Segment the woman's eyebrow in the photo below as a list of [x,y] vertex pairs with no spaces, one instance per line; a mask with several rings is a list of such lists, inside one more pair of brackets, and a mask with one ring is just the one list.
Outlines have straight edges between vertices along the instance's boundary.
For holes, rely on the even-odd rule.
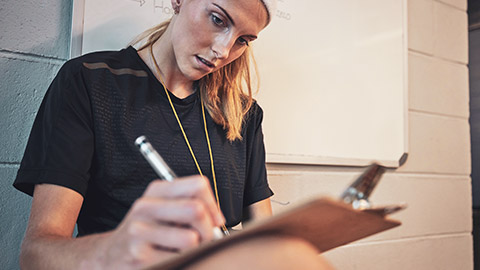
[[213,5],[220,9],[227,17],[231,22],[234,27],[235,25],[235,24],[233,20],[226,10],[222,8],[222,7],[217,4],[214,3]]

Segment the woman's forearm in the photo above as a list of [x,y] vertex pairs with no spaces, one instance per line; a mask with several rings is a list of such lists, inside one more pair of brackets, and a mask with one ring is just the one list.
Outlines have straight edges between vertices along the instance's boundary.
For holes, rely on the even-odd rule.
[[103,269],[102,260],[103,251],[101,250],[103,246],[103,241],[109,233],[103,233],[77,238],[68,238],[52,235],[30,236],[26,236],[22,244],[20,256],[20,263],[21,269]]

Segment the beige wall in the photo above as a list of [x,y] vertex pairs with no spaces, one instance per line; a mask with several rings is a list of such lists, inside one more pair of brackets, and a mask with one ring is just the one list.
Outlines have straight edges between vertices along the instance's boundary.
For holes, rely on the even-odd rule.
[[[473,253],[471,215],[470,153],[468,95],[468,45],[467,0],[408,0],[408,89],[408,124],[409,156],[406,163],[397,170],[388,170],[371,198],[374,204],[405,202],[409,204],[406,210],[393,216],[403,222],[402,226],[325,253],[326,257],[339,269],[473,269]],[[338,196],[345,186],[360,172],[361,168],[268,164],[270,182],[275,192],[274,212],[284,209],[278,202],[291,204],[311,196],[320,194]]]

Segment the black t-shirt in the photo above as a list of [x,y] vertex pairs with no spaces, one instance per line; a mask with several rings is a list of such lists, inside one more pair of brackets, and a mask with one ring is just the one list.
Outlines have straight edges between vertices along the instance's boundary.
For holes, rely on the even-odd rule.
[[[139,56],[133,46],[119,51],[93,53],[69,61],[63,66],[49,88],[35,120],[14,186],[18,189],[31,195],[35,184],[44,183],[56,184],[75,190],[85,198],[77,222],[80,235],[106,231],[115,228],[122,219],[134,201],[141,196],[148,184],[154,179],[158,178],[153,170],[139,152],[133,141],[139,136],[145,135],[178,176],[194,175],[198,172],[167,99],[164,89]],[[206,118],[212,149],[221,208],[227,220],[227,226],[233,226],[241,222],[244,207],[273,195],[267,183],[265,163],[265,154],[261,124],[263,116],[261,109],[255,102],[247,116],[241,132],[243,139],[231,142],[226,139],[226,131],[214,122],[207,112]],[[213,188],[208,148],[204,131],[199,94],[197,92],[183,99],[170,95],[203,173],[209,178]]]

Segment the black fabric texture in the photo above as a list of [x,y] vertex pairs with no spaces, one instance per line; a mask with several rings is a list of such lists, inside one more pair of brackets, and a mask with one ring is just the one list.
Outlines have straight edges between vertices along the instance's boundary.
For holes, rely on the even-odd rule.
[[[47,91],[34,123],[14,186],[21,191],[32,195],[35,184],[46,183],[60,185],[74,190],[83,196],[84,200],[77,222],[80,236],[114,229],[123,218],[134,201],[141,196],[148,184],[154,179],[158,178],[153,170],[139,152],[133,141],[139,136],[145,135],[178,176],[194,175],[198,172],[167,99],[164,89],[139,56],[133,46],[119,51],[92,53],[69,61],[62,67]],[[265,154],[261,124],[263,116],[262,110],[255,102],[246,118],[242,131],[243,140],[229,142],[226,138],[226,131],[214,122],[207,112],[206,118],[212,149],[221,208],[230,227],[242,221],[244,207],[269,197],[273,194],[268,185],[265,164]],[[197,92],[183,99],[170,95],[201,168],[213,186],[208,148],[204,131],[199,95]]]

